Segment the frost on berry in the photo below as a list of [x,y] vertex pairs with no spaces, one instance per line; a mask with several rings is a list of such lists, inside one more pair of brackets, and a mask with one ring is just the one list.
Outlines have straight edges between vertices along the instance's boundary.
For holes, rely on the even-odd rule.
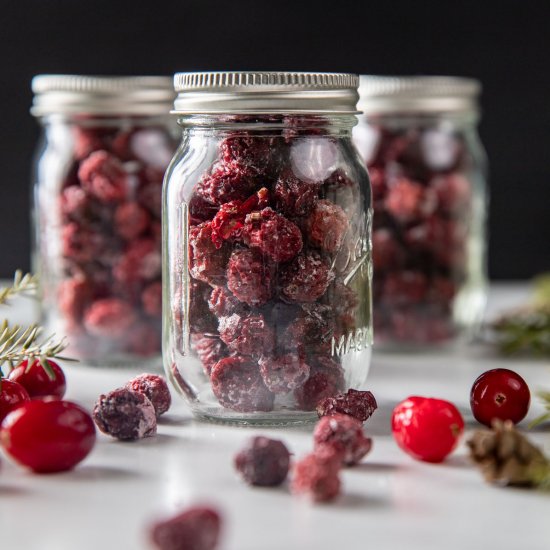
[[317,200],[320,188],[319,184],[300,180],[290,169],[282,172],[274,186],[273,196],[275,201],[276,209],[282,213],[292,218],[306,216],[311,211]]
[[219,145],[222,160],[225,166],[240,170],[252,176],[269,176],[272,168],[271,161],[274,149],[272,138],[244,135],[236,135],[225,138]]
[[87,309],[84,316],[84,324],[87,331],[92,335],[112,339],[118,338],[123,336],[136,319],[136,314],[133,307],[128,303],[116,298],[105,298],[93,302]]
[[210,173],[204,175],[198,183],[195,189],[196,194],[202,198],[207,202],[214,205],[219,205],[236,200],[243,200],[254,192],[259,184],[256,173],[250,172],[246,166],[242,166],[235,164],[230,164],[216,163]]
[[208,300],[211,290],[210,286],[199,281],[192,280],[190,284],[189,297],[188,324],[192,333],[217,333],[217,320],[213,314],[209,311],[208,304]]
[[256,361],[249,358],[236,356],[222,359],[214,366],[211,372],[212,391],[222,406],[238,412],[272,411],[274,402],[274,394],[268,390],[263,381]]
[[264,304],[271,298],[273,291],[273,269],[262,256],[260,253],[254,250],[242,249],[234,251],[229,260],[227,268],[227,285],[229,289],[240,301],[252,306],[259,306]]
[[136,440],[156,434],[157,425],[155,409],[150,400],[143,394],[124,388],[120,388],[100,396],[93,409],[93,419],[100,430],[105,433],[121,440]]
[[208,301],[208,306],[212,314],[214,314],[217,318],[226,317],[236,314],[241,315],[249,310],[248,306],[236,298],[234,294],[225,287],[215,287],[211,292]]
[[323,416],[316,425],[313,436],[314,440],[315,450],[325,445],[331,447],[341,455],[343,463],[348,466],[352,466],[359,463],[362,459],[370,450],[372,446],[372,440],[364,435],[361,421],[346,414],[336,413],[329,416]]
[[224,342],[217,337],[197,333],[191,335],[191,346],[194,351],[201,362],[205,372],[209,377],[213,367],[222,359],[229,356],[230,352]]
[[161,253],[155,241],[147,238],[143,238],[131,242],[126,250],[121,256],[114,266],[113,271],[114,279],[120,283],[133,283],[138,282],[151,281],[159,277],[161,273]]
[[215,550],[218,545],[222,521],[218,512],[210,508],[200,507],[193,507],[166,520],[158,522],[151,528],[150,538],[156,550]]
[[377,403],[373,394],[369,391],[361,391],[353,389],[349,389],[346,393],[340,393],[334,396],[326,398],[318,403],[317,408],[318,417],[329,416],[336,414],[344,414],[353,417],[364,423],[373,413],[377,408]]
[[316,453],[309,454],[294,464],[292,475],[291,488],[292,493],[306,496],[314,502],[328,502],[334,500],[340,493],[341,485],[339,474],[341,463],[340,455],[330,448],[326,448]]
[[301,386],[309,378],[310,368],[303,358],[297,354],[293,353],[276,356],[271,355],[266,352],[266,355],[262,356],[259,361],[260,371],[265,384],[269,390],[276,394],[286,394]]
[[300,229],[291,221],[277,213],[272,208],[265,208],[259,212],[252,213],[247,216],[243,230],[243,240],[249,246],[258,250],[275,262],[287,262],[296,256],[302,250],[302,235]]
[[206,222],[189,228],[189,271],[193,277],[212,285],[223,285],[225,282],[228,251],[226,247],[217,248],[212,241],[212,227],[211,222]]
[[159,375],[144,373],[134,378],[127,383],[125,387],[133,391],[144,394],[151,402],[155,410],[157,418],[169,410],[171,403],[171,395],[165,378]]
[[281,268],[279,281],[281,294],[284,300],[291,302],[314,302],[323,295],[334,278],[334,274],[327,260],[323,259],[321,255],[315,252],[309,251],[300,254],[288,264]]
[[141,295],[141,303],[144,311],[150,316],[154,318],[160,318],[162,311],[162,284],[159,280],[146,286]]
[[93,196],[100,201],[108,204],[121,202],[126,198],[128,191],[128,177],[121,162],[114,156],[103,150],[93,152],[86,160],[81,163],[78,174],[82,187]]
[[138,204],[134,202],[127,202],[117,207],[114,216],[114,228],[116,233],[126,240],[133,240],[142,234],[149,227],[150,217],[147,211]]
[[274,347],[275,335],[274,331],[266,322],[262,314],[246,314],[240,315],[236,313],[228,317],[223,317],[219,319],[219,323],[218,330],[221,338],[225,343],[229,349],[242,355],[257,356],[263,353],[269,354]]
[[281,342],[286,349],[291,350],[307,350],[310,346],[329,342],[334,334],[334,324],[335,320],[333,310],[330,306],[319,304],[311,304],[307,303],[302,305],[301,311],[282,333]]
[[315,410],[319,402],[328,397],[336,395],[342,391],[344,386],[344,373],[342,368],[333,358],[326,356],[310,356],[308,360],[311,368],[309,377],[301,387],[295,390],[294,394],[298,407],[302,410],[308,411]]
[[250,439],[245,446],[235,457],[234,461],[235,467],[245,482],[250,485],[259,486],[276,486],[282,484],[285,480],[288,473],[290,462],[290,453],[282,441],[267,438],[267,437],[258,436]]

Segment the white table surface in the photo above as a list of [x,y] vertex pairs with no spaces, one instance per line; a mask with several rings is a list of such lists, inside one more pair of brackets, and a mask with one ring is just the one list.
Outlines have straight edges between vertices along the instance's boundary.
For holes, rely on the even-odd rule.
[[[282,439],[298,458],[311,450],[311,429],[254,429],[220,426],[193,421],[184,403],[177,401],[161,423],[156,437],[133,443],[120,443],[101,434],[91,455],[72,472],[52,475],[33,475],[3,458],[0,473],[0,550],[116,550],[149,548],[146,535],[150,521],[195,503],[209,503],[219,508],[224,516],[223,550],[417,550],[436,549],[550,550],[550,495],[532,491],[488,486],[468,461],[464,444],[441,466],[417,462],[399,450],[390,434],[390,417],[393,404],[411,394],[431,395],[451,400],[461,408],[471,429],[475,427],[468,405],[469,391],[474,378],[486,369],[504,366],[518,371],[534,390],[550,387],[550,366],[549,361],[501,360],[480,349],[470,349],[459,352],[416,355],[375,354],[368,385],[377,397],[380,408],[366,424],[366,430],[374,439],[374,449],[360,466],[343,471],[343,496],[333,504],[313,505],[289,494],[287,486],[274,489],[249,488],[233,472],[232,457],[252,434],[264,434]],[[69,388],[67,397],[91,408],[98,395],[119,386],[135,373],[129,371],[70,366],[66,368]],[[525,286],[498,285],[492,289],[489,312],[520,301],[525,294]],[[550,454],[550,430],[546,427],[531,433],[533,439]],[[20,303],[9,309],[10,317],[28,320],[28,306]],[[528,419],[543,411],[535,398]]]

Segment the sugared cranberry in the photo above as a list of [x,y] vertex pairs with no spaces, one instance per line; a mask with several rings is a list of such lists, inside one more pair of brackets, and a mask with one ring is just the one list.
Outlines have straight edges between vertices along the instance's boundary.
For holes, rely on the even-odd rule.
[[99,397],[94,407],[93,418],[99,429],[104,433],[121,440],[135,440],[155,435],[157,427],[155,408],[151,402],[143,393],[139,393],[126,388],[119,388]]
[[361,391],[353,389],[349,389],[346,393],[342,393],[327,398],[318,403],[317,408],[318,417],[329,416],[336,414],[343,414],[351,416],[364,423],[373,413],[377,408],[377,403],[373,394],[369,391]]
[[64,372],[58,364],[51,360],[46,360],[48,371],[44,368],[38,359],[29,364],[28,360],[25,360],[9,373],[8,377],[10,381],[16,382],[25,388],[31,398],[51,396],[62,398],[66,390],[66,380]]
[[5,379],[0,379],[0,425],[3,420],[10,412],[31,399],[26,389],[20,383]]
[[72,261],[85,262],[90,262],[105,252],[107,246],[107,242],[104,236],[88,229],[80,226],[74,221],[63,226],[61,230],[61,235],[62,253],[63,257]]
[[213,167],[210,174],[205,175],[198,183],[195,190],[198,195],[208,202],[214,205],[220,205],[235,200],[244,200],[254,192],[259,183],[256,177],[248,171],[248,167],[235,164],[223,164],[219,163]]
[[309,241],[315,246],[329,253],[335,253],[341,248],[345,235],[349,228],[349,221],[347,215],[341,207],[328,200],[318,200],[307,220],[307,229]]
[[150,217],[147,211],[138,204],[134,202],[127,202],[117,207],[114,216],[115,231],[122,237],[127,240],[131,240],[136,238],[146,230],[150,221]]
[[147,238],[142,238],[131,242],[127,249],[116,263],[113,269],[113,275],[116,281],[123,284],[134,283],[142,283],[146,281],[151,281],[160,277],[162,264],[160,251],[158,245],[153,239]]
[[211,203],[206,200],[198,194],[194,194],[189,201],[188,205],[189,213],[189,222],[191,226],[198,225],[202,223],[213,219],[218,210],[218,206]]
[[80,276],[66,279],[60,283],[58,290],[58,298],[57,302],[60,310],[66,317],[69,323],[79,323],[85,309],[89,304],[92,296],[93,287],[90,281],[83,277]]
[[20,464],[38,473],[58,472],[72,469],[87,456],[92,449],[96,438],[94,424],[89,414],[75,403],[47,398],[33,400],[22,405],[13,411],[4,419],[0,432],[0,440],[6,452]]
[[247,444],[235,457],[234,463],[236,468],[246,483],[258,486],[276,486],[282,484],[286,478],[288,473],[290,461],[290,454],[287,448],[281,441],[270,439],[266,437],[259,436],[251,439]]
[[397,405],[394,409],[392,416],[392,431],[395,439],[401,449],[416,459],[435,463],[443,461],[454,449],[457,445],[464,429],[464,421],[458,409],[450,402],[439,399],[413,396],[408,398]]
[[213,393],[223,406],[239,412],[269,411],[273,409],[274,394],[268,390],[263,381],[256,362],[248,358],[238,357],[230,357],[220,360],[213,368],[211,372],[211,381]]
[[76,185],[71,185],[63,190],[61,197],[61,211],[65,217],[76,222],[84,222],[91,214],[91,199],[84,189]]
[[200,280],[213,285],[220,285],[224,284],[225,280],[227,261],[227,251],[225,247],[218,249],[212,241],[212,226],[210,222],[206,222],[189,228],[189,249],[190,253],[189,264],[189,271],[193,277]]
[[300,409],[306,411],[315,410],[319,402],[328,397],[336,395],[343,389],[344,380],[342,367],[332,358],[323,356],[313,356],[308,360],[311,368],[309,377],[303,385],[294,392],[295,399]]
[[259,360],[260,371],[266,386],[271,391],[276,394],[282,394],[287,393],[299,387],[308,379],[310,371],[309,365],[298,355],[293,353],[277,356],[269,355],[268,351],[264,349],[265,356]]
[[333,335],[335,322],[333,310],[330,306],[314,303],[307,303],[302,305],[301,311],[282,334],[281,341],[285,349],[292,350],[310,350],[312,346],[329,342]]
[[270,160],[273,153],[272,140],[267,137],[261,138],[256,136],[234,135],[223,140],[220,145],[221,158],[226,166],[233,166],[240,167],[248,173],[252,175],[268,175],[271,167]]
[[234,314],[228,317],[221,317],[218,328],[221,340],[225,342],[229,349],[243,355],[258,356],[263,353],[269,354],[274,347],[275,339],[275,335],[273,330],[266,322],[262,314]]
[[214,314],[217,318],[226,317],[236,314],[241,315],[250,309],[242,302],[235,297],[226,287],[216,287],[211,292],[208,301],[208,306],[212,314]]
[[236,297],[241,301],[253,306],[257,306],[265,304],[272,297],[273,275],[273,271],[271,266],[265,261],[260,253],[254,250],[240,249],[233,252],[229,260],[227,271],[227,286]]
[[153,374],[141,374],[128,382],[125,387],[136,392],[141,393],[147,397],[152,404],[155,410],[157,418],[169,410],[171,403],[171,395],[165,378],[161,376]]
[[473,414],[477,421],[488,426],[496,419],[504,421],[509,420],[515,424],[519,423],[528,413],[530,402],[530,390],[524,379],[514,371],[502,368],[487,371],[480,375],[473,384],[470,395],[470,403]]
[[128,177],[121,162],[117,158],[105,151],[101,150],[94,152],[85,160],[81,164],[78,172],[78,176],[84,189],[96,198],[102,202],[109,203],[114,203],[123,201],[127,195]]
[[84,324],[88,332],[92,335],[111,338],[115,338],[123,336],[136,319],[136,314],[133,307],[129,304],[116,298],[108,298],[95,301],[86,311],[84,318]]
[[222,359],[229,355],[229,351],[227,347],[218,337],[201,335],[202,334],[192,334],[192,347],[195,352],[202,363],[205,372],[209,377],[213,367]]
[[316,183],[307,182],[299,179],[296,176],[291,170],[287,170],[280,175],[274,187],[274,198],[277,209],[282,213],[290,217],[302,217],[307,215],[311,211],[317,200],[320,186]]

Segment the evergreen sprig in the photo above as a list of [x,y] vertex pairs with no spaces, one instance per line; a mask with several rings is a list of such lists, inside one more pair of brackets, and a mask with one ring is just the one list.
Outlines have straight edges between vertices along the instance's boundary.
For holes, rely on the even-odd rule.
[[0,289],[0,304],[7,304],[10,298],[12,298],[17,295],[34,295],[37,288],[38,281],[36,276],[29,273],[25,274],[20,270],[16,270],[13,281],[10,286]]

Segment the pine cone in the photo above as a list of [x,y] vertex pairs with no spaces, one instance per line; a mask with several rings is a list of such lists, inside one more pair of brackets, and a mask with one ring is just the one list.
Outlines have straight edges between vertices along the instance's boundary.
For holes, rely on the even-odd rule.
[[495,420],[491,430],[477,430],[467,442],[472,460],[479,466],[484,477],[489,482],[512,486],[537,486],[547,482],[550,471],[550,463],[543,453],[524,436],[515,429],[512,422]]

